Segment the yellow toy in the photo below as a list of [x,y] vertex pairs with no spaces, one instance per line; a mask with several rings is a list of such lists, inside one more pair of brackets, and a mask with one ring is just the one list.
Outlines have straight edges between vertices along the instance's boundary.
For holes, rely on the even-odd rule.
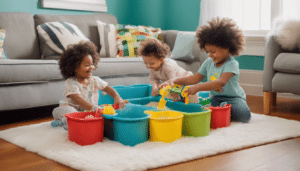
[[103,109],[102,113],[108,115],[115,114],[116,113],[113,107],[114,106],[104,106],[104,111]]
[[158,104],[158,107],[156,107],[160,110],[164,109],[167,101],[164,99],[165,97],[168,93],[171,88],[171,86],[169,85],[165,87],[163,87],[163,88],[159,90],[159,94],[162,96]]
[[190,87],[191,86],[187,86],[182,90],[181,95],[181,96],[185,98],[185,104],[187,105],[189,102],[188,93],[187,93],[184,91]]

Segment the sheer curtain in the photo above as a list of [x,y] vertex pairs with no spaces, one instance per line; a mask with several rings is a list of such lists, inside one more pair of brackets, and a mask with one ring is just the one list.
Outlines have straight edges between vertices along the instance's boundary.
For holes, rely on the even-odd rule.
[[289,17],[293,17],[300,16],[299,7],[300,9],[300,0],[201,0],[200,7],[200,17],[199,24],[201,25],[206,24],[208,20],[217,16],[222,17],[227,17],[231,18],[245,31],[266,31],[271,29],[272,22],[275,18],[280,16]]

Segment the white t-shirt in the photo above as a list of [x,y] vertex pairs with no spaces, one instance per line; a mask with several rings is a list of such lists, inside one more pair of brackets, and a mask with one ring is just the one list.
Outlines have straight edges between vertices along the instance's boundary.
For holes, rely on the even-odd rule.
[[98,104],[99,96],[99,90],[101,90],[105,88],[108,84],[108,83],[104,81],[97,76],[91,76],[89,85],[86,86],[78,82],[76,78],[74,77],[68,78],[65,83],[65,91],[64,96],[65,94],[65,99],[62,101],[60,103],[61,106],[69,105],[73,107],[79,111],[84,111],[84,109],[79,106],[80,105],[74,103],[69,96],[69,95],[74,94],[81,94],[83,98],[95,106],[99,105]]

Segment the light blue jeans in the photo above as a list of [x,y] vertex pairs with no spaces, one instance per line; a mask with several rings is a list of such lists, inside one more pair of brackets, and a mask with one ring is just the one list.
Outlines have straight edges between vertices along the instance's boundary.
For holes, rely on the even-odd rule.
[[246,123],[250,120],[251,116],[251,113],[249,108],[245,99],[237,97],[221,96],[213,96],[211,99],[211,105],[214,107],[221,106],[219,105],[223,102],[228,102],[226,103],[231,104],[231,121],[237,121],[241,122]]

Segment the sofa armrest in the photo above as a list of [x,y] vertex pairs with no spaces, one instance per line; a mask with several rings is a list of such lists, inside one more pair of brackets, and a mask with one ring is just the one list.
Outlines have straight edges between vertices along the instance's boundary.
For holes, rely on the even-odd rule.
[[[177,35],[180,31],[176,30],[164,30],[166,31],[162,31],[162,37],[164,42],[170,46],[170,50],[172,51],[174,47]],[[195,42],[192,49],[192,52],[195,58],[195,61],[200,62],[202,64],[208,57],[208,56],[205,52],[201,52],[200,49],[200,48],[197,43],[197,39],[195,37]]]
[[265,51],[264,65],[263,80],[262,79],[263,85],[263,91],[272,91],[272,80],[276,72],[273,67],[274,66],[274,62],[276,58],[282,51],[280,46],[275,39],[275,36],[270,36],[267,40],[266,42]]

